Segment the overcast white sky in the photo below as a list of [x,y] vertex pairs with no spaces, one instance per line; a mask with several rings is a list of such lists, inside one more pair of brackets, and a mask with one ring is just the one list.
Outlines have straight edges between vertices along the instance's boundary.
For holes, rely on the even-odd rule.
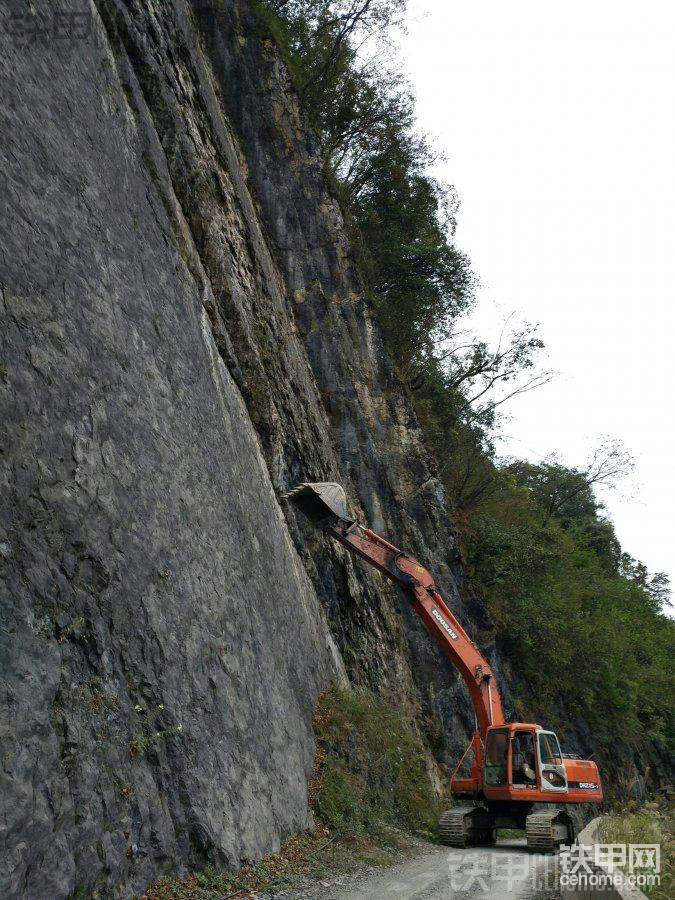
[[568,464],[581,465],[603,436],[619,438],[638,464],[620,494],[604,496],[625,550],[675,580],[675,477],[673,408],[675,343],[675,3],[650,0],[641,4],[603,0],[558,3],[524,0],[410,0],[408,34],[401,42],[402,59],[416,93],[420,125],[448,157],[436,173],[457,188],[462,200],[456,242],[470,257],[482,283],[475,322],[485,336],[495,335],[509,311],[530,322],[539,322],[547,348],[546,364],[560,373],[552,384],[512,401],[499,452],[536,459],[556,451]]

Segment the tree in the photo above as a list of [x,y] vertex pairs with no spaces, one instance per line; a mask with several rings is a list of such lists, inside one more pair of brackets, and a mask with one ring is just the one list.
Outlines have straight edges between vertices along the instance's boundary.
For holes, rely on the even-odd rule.
[[[470,484],[480,450],[486,443],[480,433],[493,427],[497,409],[513,397],[547,383],[552,373],[535,369],[534,360],[543,343],[532,326],[510,331],[506,322],[496,348],[474,336],[466,341],[457,323],[473,304],[475,281],[468,259],[453,244],[458,202],[454,188],[441,184],[427,173],[436,158],[427,141],[415,128],[414,101],[406,82],[382,59],[390,51],[389,34],[402,20],[406,0],[269,0],[266,6],[281,18],[289,63],[303,103],[317,129],[326,170],[342,204],[367,282],[370,298],[380,318],[390,352],[418,405],[424,405],[445,423],[446,442],[453,449],[466,448],[465,461],[471,460],[471,472],[453,480]],[[469,502],[477,496],[473,485],[458,492]],[[460,435],[461,422],[477,425]]]
[[594,451],[587,464],[581,469],[566,467],[553,456],[538,465],[522,461],[512,462],[508,469],[532,491],[543,509],[545,521],[554,516],[564,521],[596,516],[600,505],[595,497],[594,488],[599,485],[612,489],[616,487],[618,481],[633,471],[634,463],[630,455],[618,441],[605,441]]
[[663,572],[658,572],[651,576],[646,566],[626,553],[621,553],[619,571],[626,578],[632,581],[649,593],[656,603],[659,609],[665,606],[671,606],[670,598],[671,594],[670,580],[667,574]]
[[[459,411],[460,415],[466,415],[475,420],[493,423],[496,409],[514,397],[544,385],[554,376],[550,370],[535,370],[535,358],[538,351],[544,348],[544,344],[537,334],[537,326],[527,325],[507,335],[505,322],[496,348],[490,348],[486,342],[478,340],[452,346],[439,354],[439,360],[447,365],[450,389],[454,391],[465,390],[465,400]],[[497,390],[506,386],[506,390],[500,394]]]

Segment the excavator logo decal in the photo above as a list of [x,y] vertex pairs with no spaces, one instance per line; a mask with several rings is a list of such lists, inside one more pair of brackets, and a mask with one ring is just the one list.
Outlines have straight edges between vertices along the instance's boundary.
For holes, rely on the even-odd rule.
[[441,615],[436,608],[432,609],[432,614],[449,636],[454,640],[458,640],[458,635],[449,625],[446,621]]

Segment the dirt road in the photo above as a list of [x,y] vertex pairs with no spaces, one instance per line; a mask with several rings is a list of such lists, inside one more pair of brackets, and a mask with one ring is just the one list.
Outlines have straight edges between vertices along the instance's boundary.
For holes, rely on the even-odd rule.
[[523,838],[500,841],[494,848],[469,848],[464,850],[428,845],[429,849],[418,856],[392,867],[321,883],[321,887],[296,895],[307,900],[417,900],[475,900],[488,896],[493,900],[558,900],[562,896],[556,886],[556,857],[530,853]]

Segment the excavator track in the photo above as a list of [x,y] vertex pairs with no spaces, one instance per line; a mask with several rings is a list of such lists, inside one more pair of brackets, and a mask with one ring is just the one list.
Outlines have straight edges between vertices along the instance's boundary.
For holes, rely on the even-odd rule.
[[440,843],[444,845],[462,848],[466,847],[470,841],[470,830],[467,818],[476,808],[472,806],[464,806],[460,807],[455,807],[442,813],[439,822],[439,837]]
[[548,811],[531,813],[526,820],[526,835],[528,848],[541,853],[557,851],[562,843],[572,843],[574,839],[574,829],[572,821],[566,813],[559,809]]

